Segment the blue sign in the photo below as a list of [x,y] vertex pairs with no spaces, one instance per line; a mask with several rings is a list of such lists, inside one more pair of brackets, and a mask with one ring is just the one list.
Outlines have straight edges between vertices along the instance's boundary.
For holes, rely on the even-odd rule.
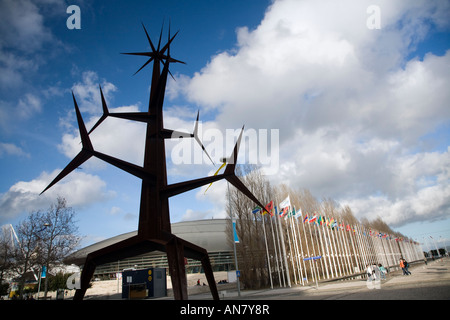
[[233,229],[234,239],[235,243],[239,243],[239,239],[236,231],[236,223],[234,222],[231,224],[233,225]]
[[236,275],[239,279],[241,273],[240,270],[236,270]]
[[312,260],[316,260],[321,258],[321,256],[318,256],[314,257],[304,258],[304,261]]
[[44,266],[42,267],[41,278],[46,278],[46,266]]

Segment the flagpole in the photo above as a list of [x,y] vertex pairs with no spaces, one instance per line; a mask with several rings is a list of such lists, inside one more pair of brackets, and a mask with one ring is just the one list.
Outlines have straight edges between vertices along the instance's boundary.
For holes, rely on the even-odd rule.
[[233,235],[233,245],[235,262],[236,270],[237,286],[238,294],[239,298],[241,296],[240,287],[240,280],[238,274],[239,269],[238,264],[236,248],[236,241],[234,235],[234,233],[235,231],[237,236],[237,231],[235,225],[235,218],[231,211],[230,191],[229,187],[229,183],[227,181],[228,193],[228,199],[230,207],[229,208],[230,212],[229,213],[231,217],[232,221]]
[[374,249],[373,242],[374,244],[373,233],[371,229],[370,228],[370,235],[368,239],[368,265],[372,264],[373,263],[374,251],[373,247]]
[[[318,241],[318,252],[317,256],[322,256],[323,258],[319,260],[321,266],[322,276],[325,280],[325,272],[328,276],[328,270],[325,259],[324,260],[325,255],[320,228],[320,226],[321,216],[319,216],[315,222],[315,232],[314,232],[316,240]],[[314,262],[317,263],[317,260]],[[324,264],[325,262],[325,266],[324,268]]]
[[[312,220],[308,218],[308,227],[311,241],[312,247],[312,252],[313,256],[317,256],[315,252],[315,248],[314,243],[312,236],[311,225],[310,227],[311,221]],[[312,263],[312,268],[314,271],[314,279],[316,282],[316,284],[319,279],[319,273],[317,268],[318,268],[316,263]],[[311,262],[312,260],[313,259],[308,260]],[[314,220],[314,217],[313,218]]]
[[340,251],[340,259],[342,272],[342,276],[346,274],[346,267],[345,258],[346,260],[345,253],[345,247],[343,235],[343,222],[341,222],[338,227],[337,233],[338,241],[339,239]]
[[[291,239],[290,234],[289,225],[286,221],[286,217],[285,216],[286,231],[288,239],[288,243],[290,255],[290,258],[293,271],[294,277],[294,283],[297,284],[298,284],[297,277],[295,269],[294,260],[294,256],[291,244]],[[288,217],[287,219],[289,219]]]
[[[352,262],[351,243],[351,233],[349,233],[351,230],[350,225],[347,225],[346,228],[345,233],[347,248],[346,246],[347,254],[347,263],[348,269],[347,267],[348,273],[348,275],[352,274]],[[349,239],[350,237],[350,241]]]
[[381,243],[383,250],[384,259],[383,260],[383,265],[387,265],[388,264],[387,257],[386,248],[386,244],[384,240],[387,240],[385,239],[385,235],[384,233],[381,239]]
[[331,254],[330,246],[331,245],[330,240],[327,234],[327,218],[324,216],[322,216],[322,218],[324,222],[322,225],[322,232],[328,259],[327,259],[329,267],[330,277],[332,278],[334,277],[333,272],[333,266]]
[[284,270],[282,252],[280,236],[278,224],[278,215],[277,208],[275,205],[275,210],[274,219],[275,217],[274,225],[274,229],[276,233],[277,241],[279,264],[280,268],[279,269],[279,274],[281,274],[280,281],[280,287],[281,285],[281,280],[283,283],[282,287],[286,287],[286,282]]
[[273,223],[272,219],[273,217],[271,214],[270,219],[271,229],[272,233],[272,237],[275,251],[275,253],[276,268],[277,268],[279,282],[280,288],[282,287],[281,280],[280,268],[278,260],[278,253],[276,239],[276,234],[274,231]]
[[395,265],[395,260],[393,247],[392,242],[393,238],[392,235],[389,235],[388,243],[390,252],[390,257],[389,262],[387,267],[390,268],[390,267]]
[[284,243],[284,234],[283,229],[281,223],[281,217],[278,217],[279,222],[278,227],[280,228],[280,232],[281,238],[283,241],[281,241],[281,248],[283,249],[283,253],[284,263],[286,270],[285,269],[286,275],[287,283],[290,289],[291,285],[291,278],[289,275],[289,266],[287,261],[286,250],[286,246]]
[[363,231],[363,237],[361,237],[362,241],[362,250],[363,254],[362,258],[363,262],[363,270],[368,263],[368,258],[367,243],[368,235],[367,230],[362,224],[361,228]]
[[349,240],[348,233],[345,233],[349,231],[349,225],[347,225],[344,231],[344,236],[346,241],[346,245],[345,250],[346,250],[347,266],[347,273],[348,275],[351,274],[351,256]]
[[[307,218],[306,216],[305,220],[306,222],[306,218],[308,219],[308,229],[311,242],[311,254],[308,249],[308,252],[309,260],[312,279],[312,280],[316,282],[316,286],[317,288],[318,277],[318,273],[316,269],[317,266],[311,258],[314,256],[316,256],[315,254],[314,243],[312,238],[312,234],[310,224],[310,219],[307,214]],[[305,239],[306,237],[306,232],[305,234]]]
[[332,216],[332,221],[330,233],[333,240],[334,251],[335,255],[334,254],[335,265],[335,269],[336,277],[340,276],[342,275],[340,261],[340,249],[338,245],[337,232],[338,225],[337,220],[335,220]]
[[334,235],[336,241],[337,253],[338,254],[337,257],[339,273],[339,276],[343,276],[344,272],[343,270],[342,259],[342,253],[343,253],[341,241],[340,236],[340,232],[339,234],[340,229],[340,225],[336,219],[336,225]]
[[371,251],[372,233],[371,229],[369,227],[369,231],[368,235],[369,235],[366,239],[366,243],[367,261],[366,266],[370,264],[371,262],[371,255],[372,255]]
[[262,214],[263,226],[264,235],[266,250],[267,261],[269,270],[270,279],[271,289],[273,289],[273,284],[271,268],[270,261],[269,253],[268,248],[266,232],[265,227],[265,219],[264,214]]
[[360,259],[359,259],[361,266],[359,269],[359,272],[362,272],[364,270],[365,262],[365,256],[364,243],[365,231],[363,230],[361,225],[357,224],[356,226],[358,234],[357,235],[357,242],[359,249],[359,253]]
[[[296,217],[294,218],[294,222],[296,229],[296,233],[298,234],[299,248],[300,260],[299,258],[300,268],[301,266],[302,285],[304,285],[306,280],[307,283],[307,275],[306,268],[304,260],[303,244],[302,243],[301,234],[298,221],[298,217]],[[302,268],[301,263],[303,263],[303,267]],[[303,274],[303,270],[305,274],[304,276]]]
[[[325,222],[326,227],[324,227],[324,237],[326,238],[327,250],[329,257],[330,270],[331,274],[331,278],[335,277],[336,268],[335,264],[333,248],[332,240],[330,236],[330,232],[329,228],[331,227],[330,225],[330,221],[326,216],[325,218],[326,224]],[[329,247],[328,245],[329,242]]]
[[294,221],[295,209],[292,209],[291,214],[290,218],[289,216],[290,222],[291,234],[292,234],[294,250],[295,254],[295,260],[297,268],[297,273],[299,278],[299,282],[303,285],[302,277],[303,279],[301,267],[299,260],[299,256],[298,243],[295,228]]
[[295,240],[295,234],[294,230],[292,226],[292,208],[289,195],[288,196],[279,207],[284,210],[282,211],[285,212],[285,208],[287,208],[287,214],[284,214],[284,219],[286,226],[286,231],[288,236],[288,240],[290,255],[291,262],[293,271],[295,284],[298,284],[297,273],[300,281],[301,281],[300,270],[298,266],[298,252]]
[[[307,218],[307,216],[306,216],[304,221],[303,219],[302,210],[300,214],[302,221],[303,235],[304,235],[306,247],[307,255],[308,257],[312,257],[310,255],[308,242],[306,234],[305,226],[304,225]],[[314,280],[313,272],[311,264],[311,260],[309,260],[311,275],[311,276]],[[305,266],[305,272],[306,280],[308,283],[306,268]],[[303,264],[305,264],[305,258],[303,255]]]
[[293,233],[295,241],[294,243],[296,247],[297,260],[297,264],[300,280],[302,285],[304,285],[304,279],[303,272],[304,266],[303,269],[301,263],[303,256],[303,250],[301,246],[301,240],[300,233],[298,227],[298,222],[296,216],[296,211],[294,206],[293,209],[293,215],[291,218],[291,223],[293,231]]
[[[294,255],[291,244],[290,234],[289,227],[289,223],[285,220],[289,218],[289,214],[291,206],[290,199],[289,195],[279,204],[280,212],[280,220],[282,239],[284,240],[284,234],[282,217],[284,218],[284,225],[286,226],[286,230],[291,262],[294,276],[295,283],[297,283],[297,275],[296,275]],[[288,282],[289,287],[291,287],[290,274],[289,270],[289,266],[287,262],[287,256],[286,251],[284,251],[285,257],[287,274]],[[285,245],[285,241],[283,241],[283,249],[286,250]]]
[[328,230],[331,240],[331,244],[334,255],[333,256],[333,260],[335,272],[335,275],[337,278],[338,274],[338,259],[336,242],[335,233],[335,224],[336,222],[333,216],[330,221],[330,230]]
[[322,222],[323,217],[321,215],[320,221],[318,226],[319,232],[319,237],[321,245],[322,250],[322,254],[320,255],[324,258],[320,260],[323,261],[324,261],[322,264],[322,269],[323,267],[323,263],[325,264],[325,272],[326,270],[327,279],[329,279],[329,273],[327,264],[325,251],[324,244],[322,237],[321,226],[323,232],[323,226]]
[[[357,241],[356,236],[356,230],[354,226],[352,226],[350,232],[350,238],[353,251],[353,255],[357,269],[359,270],[358,253],[359,251],[356,246],[355,242]],[[351,274],[354,274],[355,272],[354,265],[352,265],[353,269],[351,270]]]

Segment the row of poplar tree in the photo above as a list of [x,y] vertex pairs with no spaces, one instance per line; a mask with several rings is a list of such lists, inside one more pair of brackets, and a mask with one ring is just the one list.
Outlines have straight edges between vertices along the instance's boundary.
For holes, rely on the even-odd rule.
[[[273,186],[264,177],[257,167],[249,165],[244,165],[237,168],[240,178],[259,200],[265,205],[271,203],[278,207],[276,214],[270,215],[256,209],[254,203],[236,189],[230,186],[227,193],[227,211],[231,220],[236,222],[236,231],[239,241],[236,247],[241,284],[246,288],[251,289],[273,286],[286,286],[294,283],[304,285],[310,281],[361,276],[369,264],[381,264],[387,268],[397,268],[400,257],[412,261],[423,259],[423,254],[420,244],[393,230],[379,217],[371,221],[364,219],[360,221],[354,216],[350,207],[344,206],[329,198],[318,201],[308,189],[292,190],[287,185]],[[279,205],[288,195],[290,200],[290,209],[282,214]],[[234,240],[232,227],[230,222],[228,231],[230,246]]]

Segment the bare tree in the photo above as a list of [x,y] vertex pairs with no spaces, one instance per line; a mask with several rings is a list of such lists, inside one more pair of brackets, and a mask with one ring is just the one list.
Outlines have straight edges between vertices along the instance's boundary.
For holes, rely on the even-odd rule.
[[23,293],[25,282],[27,279],[27,275],[33,275],[37,281],[37,277],[40,253],[39,238],[36,234],[40,227],[37,223],[37,216],[41,213],[37,212],[33,212],[15,228],[17,232],[18,244],[13,250],[12,254],[14,262],[11,269],[12,269],[13,274],[17,274],[19,279],[19,298],[23,298]]
[[11,230],[8,230],[6,225],[0,231],[0,285],[2,284],[6,274],[8,273],[12,266],[13,262],[13,247],[12,243]]
[[[39,214],[37,223],[45,228],[39,229],[37,235],[42,242],[41,247],[41,253],[42,265],[46,266],[48,272],[54,267],[62,264],[63,259],[77,247],[81,238],[77,235],[78,229],[75,223],[75,212],[71,207],[67,207],[65,198],[58,197],[56,202],[50,206],[46,212]],[[45,278],[45,290],[44,297],[47,297],[48,285],[48,277]]]
[[[32,272],[36,279],[37,273],[44,266],[48,273],[56,266],[62,264],[62,260],[78,246],[80,238],[77,234],[78,229],[75,223],[75,213],[73,209],[66,206],[66,201],[63,197],[58,197],[55,203],[50,206],[46,211],[36,211],[29,214],[27,218],[16,227],[19,245],[16,248],[14,255],[14,268],[20,279],[20,297],[22,297],[24,284],[26,279],[26,274]],[[45,298],[47,294],[48,280],[47,276],[44,283],[45,285]]]
[[[246,288],[258,288],[269,285],[269,276],[267,266],[267,259],[262,220],[264,217],[259,213],[253,214],[252,211],[256,205],[249,199],[234,187],[230,186],[227,192],[228,203],[227,208],[228,213],[235,217],[236,221],[236,231],[239,238],[240,242],[237,246],[237,251],[241,276],[240,280]],[[266,181],[258,168],[250,165],[237,166],[237,174],[250,191],[264,204],[268,203],[270,198],[270,184]],[[233,242],[231,228],[228,233],[230,235],[229,240]]]
[[[303,278],[316,279],[335,277],[342,272],[348,274],[353,273],[362,266],[360,237],[357,233],[358,225],[362,224],[372,229],[399,236],[403,236],[394,231],[379,217],[371,221],[364,219],[360,223],[348,205],[342,206],[336,201],[330,198],[324,198],[319,202],[308,189],[293,190],[287,185],[283,184],[273,187],[267,182],[256,168],[249,165],[238,167],[239,176],[243,183],[264,203],[268,203],[273,199],[275,207],[289,195],[292,211],[283,218],[272,219],[269,215],[264,216],[252,213],[255,204],[233,187],[228,190],[229,200],[227,209],[236,219],[237,232],[240,242],[237,246],[237,250],[241,275],[241,282],[247,288],[258,288],[268,285],[269,276],[273,276],[273,283],[279,282],[285,284],[285,275],[287,270],[291,280],[299,281]],[[268,264],[272,265],[272,274],[268,274]],[[319,257],[314,263],[311,257]],[[300,220],[298,212],[303,213]],[[231,227],[229,233],[232,242]],[[265,243],[264,235],[268,235]]]

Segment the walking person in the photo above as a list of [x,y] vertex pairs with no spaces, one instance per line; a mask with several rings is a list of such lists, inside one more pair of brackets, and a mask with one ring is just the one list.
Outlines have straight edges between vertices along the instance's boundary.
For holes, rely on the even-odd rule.
[[386,275],[387,271],[386,270],[382,265],[383,264],[379,264],[378,267],[378,268],[380,271],[381,280],[386,280]]
[[405,267],[403,261],[402,257],[401,259],[400,257],[399,264],[400,268],[402,269],[403,275],[406,275]]
[[367,272],[366,270],[367,275],[367,279],[368,281],[372,281],[372,277],[373,273],[372,266],[370,265],[367,266]]
[[407,275],[411,274],[407,269],[407,263],[405,259],[401,258],[400,261],[400,267],[402,268],[403,274],[403,275]]
[[404,264],[406,273],[407,275],[411,275],[411,272],[408,270],[409,266],[408,262],[404,259],[403,260]]
[[368,289],[372,289],[374,288],[373,281],[373,272],[372,267],[371,265],[367,265],[367,269],[366,271],[367,275],[367,279],[366,284]]

